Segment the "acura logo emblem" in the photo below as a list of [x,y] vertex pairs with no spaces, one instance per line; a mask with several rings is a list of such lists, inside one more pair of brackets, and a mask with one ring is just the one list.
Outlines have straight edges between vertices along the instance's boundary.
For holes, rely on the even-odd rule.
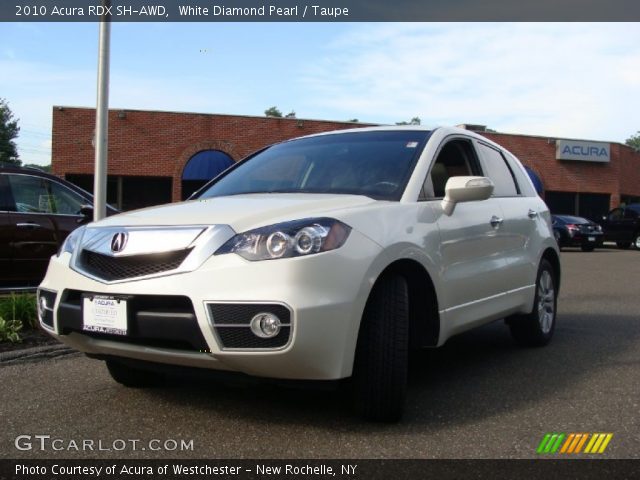
[[111,241],[111,251],[114,253],[118,253],[123,251],[127,243],[128,238],[128,234],[125,232],[119,232],[114,234]]

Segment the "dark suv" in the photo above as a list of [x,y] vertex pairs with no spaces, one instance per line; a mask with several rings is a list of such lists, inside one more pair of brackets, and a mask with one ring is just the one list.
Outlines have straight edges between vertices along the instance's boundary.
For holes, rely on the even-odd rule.
[[618,247],[626,249],[632,246],[640,250],[640,203],[636,203],[616,208],[610,211],[608,215],[602,217],[601,225],[604,231],[605,241],[615,241]]
[[[57,250],[69,233],[81,224],[91,220],[93,199],[90,194],[78,187],[55,176],[34,168],[25,168],[0,164],[0,291],[7,290],[33,289],[42,281],[50,258]],[[107,207],[109,214],[117,212],[111,207]]]

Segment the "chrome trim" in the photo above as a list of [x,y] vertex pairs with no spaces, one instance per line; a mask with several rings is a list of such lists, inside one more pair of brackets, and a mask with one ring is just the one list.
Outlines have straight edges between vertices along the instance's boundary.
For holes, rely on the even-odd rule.
[[[58,291],[53,290],[45,288],[38,287],[36,291],[36,312],[38,319],[39,325],[44,329],[49,332],[57,334],[56,327],[55,329],[56,324],[55,305],[59,300]],[[54,294],[56,299],[52,308],[45,309],[53,313],[53,327],[50,327],[42,322],[39,313],[39,305],[40,291],[45,291]]]
[[536,284],[531,284],[533,285],[529,285],[515,289],[510,290],[491,296],[469,302],[439,311],[439,314],[442,314],[454,311],[458,309],[464,308],[499,298],[505,296],[532,288],[536,288]]
[[[192,246],[197,239],[207,227],[93,227],[87,226],[80,245],[82,251],[86,250],[108,256],[115,257],[133,256],[184,250]],[[128,238],[122,250],[114,252],[112,246],[114,235],[124,234]]]
[[[287,303],[279,301],[258,301],[254,300],[248,301],[239,300],[229,301],[209,301],[205,300],[203,302],[208,325],[215,340],[219,351],[224,352],[279,352],[288,349],[293,342],[294,334],[294,311]],[[289,323],[285,324],[283,322],[282,326],[289,327],[289,337],[287,343],[281,347],[269,348],[227,348],[222,346],[222,341],[216,332],[216,327],[228,327],[235,326],[250,329],[250,325],[232,324],[234,325],[220,324],[215,324],[208,306],[210,304],[250,304],[273,305],[279,305],[285,307],[290,312]]]

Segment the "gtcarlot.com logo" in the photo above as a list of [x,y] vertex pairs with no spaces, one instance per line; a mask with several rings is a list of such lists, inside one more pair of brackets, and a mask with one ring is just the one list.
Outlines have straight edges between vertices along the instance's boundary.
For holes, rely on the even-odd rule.
[[545,434],[536,451],[539,454],[600,454],[604,453],[614,435],[611,433],[548,433]]

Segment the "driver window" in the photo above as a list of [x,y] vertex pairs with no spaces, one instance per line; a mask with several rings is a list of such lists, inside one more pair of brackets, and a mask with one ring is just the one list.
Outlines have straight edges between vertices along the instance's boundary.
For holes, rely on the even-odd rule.
[[479,175],[477,164],[471,145],[467,141],[461,140],[454,140],[447,143],[439,153],[423,186],[421,199],[443,198],[445,195],[445,186],[449,178],[455,176],[466,176]]
[[82,204],[86,203],[80,195],[47,179],[39,177],[27,175],[8,175],[9,183],[13,197],[15,201],[15,211],[22,213],[36,213],[59,214],[78,215]]

